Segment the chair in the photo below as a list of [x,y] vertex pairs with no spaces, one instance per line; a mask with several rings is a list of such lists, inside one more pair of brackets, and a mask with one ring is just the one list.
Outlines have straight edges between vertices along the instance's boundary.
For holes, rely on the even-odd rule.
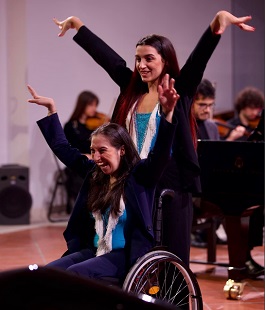
[[[57,206],[58,211],[66,210],[66,214],[70,214],[72,210],[72,207],[73,203],[71,195],[69,193],[69,184],[68,186],[69,179],[65,169],[61,169],[58,158],[53,154],[55,161],[57,169],[55,173],[55,185],[52,194],[51,200],[49,204],[48,215],[48,220],[51,222],[58,222],[65,221],[68,219],[66,215],[62,218],[53,218],[52,215]],[[56,205],[57,200],[58,204]]]

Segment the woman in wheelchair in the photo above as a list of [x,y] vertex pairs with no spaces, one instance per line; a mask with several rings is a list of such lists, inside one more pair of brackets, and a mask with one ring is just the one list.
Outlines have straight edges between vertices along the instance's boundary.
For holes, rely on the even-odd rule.
[[152,220],[152,208],[154,204],[154,195],[156,186],[171,155],[172,144],[176,125],[172,123],[173,111],[179,97],[174,88],[174,80],[166,75],[158,88],[161,107],[161,120],[155,145],[146,159],[141,160],[130,136],[125,128],[115,123],[108,123],[101,126],[92,133],[91,140],[91,160],[70,145],[66,138],[57,114],[55,103],[51,98],[39,96],[33,88],[28,86],[29,91],[33,98],[27,101],[48,108],[48,116],[38,121],[37,123],[47,143],[57,157],[68,167],[77,172],[85,179],[78,196],[67,226],[64,232],[64,237],[67,243],[67,250],[62,257],[46,265],[46,266],[65,270],[81,276],[98,279],[108,277],[118,278],[123,281],[129,269],[136,261],[140,257],[147,253],[155,244]]

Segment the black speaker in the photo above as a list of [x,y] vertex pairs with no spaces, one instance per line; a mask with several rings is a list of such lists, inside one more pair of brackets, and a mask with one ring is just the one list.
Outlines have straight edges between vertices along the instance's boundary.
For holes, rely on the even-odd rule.
[[29,168],[27,167],[15,164],[9,164],[0,166],[0,225],[8,225],[25,224],[29,224],[30,220],[30,210],[32,203],[32,198],[29,192]]

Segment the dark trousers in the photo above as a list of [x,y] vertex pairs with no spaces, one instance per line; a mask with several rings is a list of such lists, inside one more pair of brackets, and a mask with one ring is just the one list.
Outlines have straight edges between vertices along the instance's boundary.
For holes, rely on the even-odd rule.
[[163,245],[167,246],[167,250],[178,256],[187,266],[189,266],[190,254],[191,230],[192,226],[193,212],[192,197],[191,193],[175,192],[174,198],[165,199],[163,203]]
[[118,278],[121,282],[123,280],[126,274],[125,261],[125,253],[124,249],[114,250],[109,253],[96,257],[94,251],[87,249],[82,250],[62,257],[46,265],[48,267],[56,268],[69,271],[78,275],[90,278],[98,279],[106,277]]

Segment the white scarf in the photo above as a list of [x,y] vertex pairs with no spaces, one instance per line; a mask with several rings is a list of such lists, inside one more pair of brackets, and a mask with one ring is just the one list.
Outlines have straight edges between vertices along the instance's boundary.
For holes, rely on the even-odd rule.
[[118,222],[120,216],[124,213],[125,207],[124,201],[122,197],[121,196],[120,205],[120,209],[117,215],[117,216],[112,212],[110,212],[106,231],[105,235],[103,235],[104,233],[104,225],[102,215],[100,211],[98,211],[92,212],[92,214],[95,219],[95,230],[99,237],[98,246],[96,254],[96,256],[98,256],[111,252],[112,248],[112,232],[115,228]]
[[[139,155],[141,159],[147,158],[149,152],[151,147],[151,143],[154,136],[155,136],[157,129],[156,122],[156,118],[157,112],[159,116],[160,115],[159,110],[159,102],[158,102],[155,107],[151,114],[145,134],[143,146],[141,151]],[[135,107],[137,103],[138,102],[136,102],[128,113],[126,120],[126,128],[129,132],[132,139],[135,145],[135,146],[137,150],[137,145],[136,126],[136,111],[133,115],[131,111],[135,111]]]

